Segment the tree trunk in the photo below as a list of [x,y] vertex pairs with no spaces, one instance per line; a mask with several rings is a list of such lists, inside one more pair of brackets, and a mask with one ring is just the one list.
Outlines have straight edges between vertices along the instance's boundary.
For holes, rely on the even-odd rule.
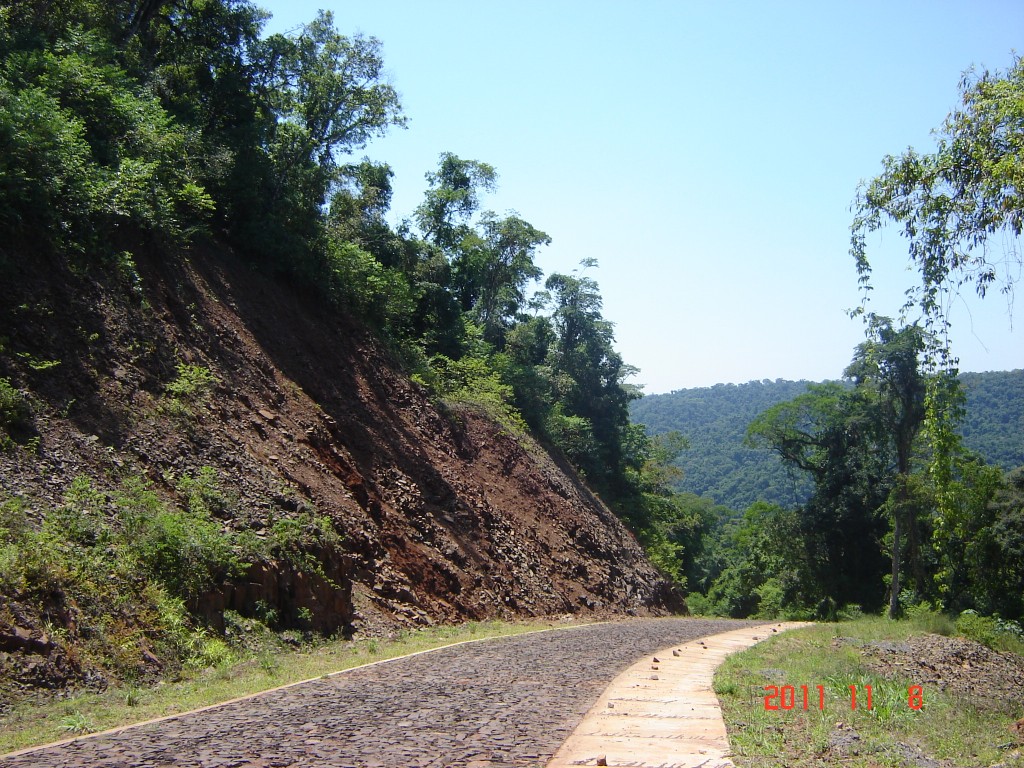
[[892,559],[891,588],[889,611],[889,618],[894,619],[899,616],[900,570],[900,542],[902,535],[902,510],[896,509],[894,516]]

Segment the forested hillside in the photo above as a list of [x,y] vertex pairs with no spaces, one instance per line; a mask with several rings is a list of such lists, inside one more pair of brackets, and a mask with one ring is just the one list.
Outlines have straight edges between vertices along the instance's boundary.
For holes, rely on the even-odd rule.
[[807,381],[764,380],[740,384],[720,384],[712,387],[680,390],[668,394],[647,396],[630,404],[633,421],[646,426],[653,435],[675,430],[687,439],[688,445],[674,462],[684,472],[678,484],[680,490],[711,498],[718,504],[740,511],[759,499],[787,505],[804,501],[810,488],[806,481],[787,471],[774,453],[766,449],[750,447],[745,442],[748,427],[755,417],[773,405],[793,398],[806,391]]
[[[121,3],[18,0],[0,5],[0,645],[3,688],[144,679],[221,662],[251,632],[352,633],[492,616],[682,610],[678,552],[665,542],[668,448],[629,422],[630,370],[615,349],[591,260],[570,274],[548,274],[536,296],[526,289],[543,276],[533,260],[549,236],[513,213],[498,214],[483,207],[498,178],[490,164],[443,153],[427,178],[422,202],[399,228],[388,224],[392,169],[352,155],[405,118],[397,92],[385,77],[380,41],[339,31],[327,11],[287,34],[264,35],[265,12],[247,0],[143,0]],[[663,566],[657,572],[641,545]]]
[[[770,407],[806,392],[808,381],[765,380],[739,384],[720,384],[712,387],[680,390],[668,394],[647,396],[631,404],[631,417],[654,434],[676,430],[686,437],[689,445],[674,462],[684,472],[677,484],[678,490],[711,498],[715,503],[740,512],[758,500],[790,507],[805,502],[812,488],[808,479],[785,467],[775,452],[766,447],[752,447],[746,439],[747,429],[754,418]],[[1008,372],[965,373],[960,377],[967,398],[961,429],[965,446],[981,455],[985,460],[1008,471],[1024,464],[1024,370]]]
[[1008,471],[1024,465],[1024,369],[1004,372],[964,373],[959,376],[966,395],[966,406],[961,428],[965,445],[982,456],[988,462]]

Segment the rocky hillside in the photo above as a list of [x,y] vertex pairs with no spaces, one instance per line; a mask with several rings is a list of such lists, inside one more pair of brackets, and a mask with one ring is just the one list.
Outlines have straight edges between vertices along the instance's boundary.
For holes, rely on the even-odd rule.
[[[134,477],[169,505],[187,506],[189,487],[181,479],[204,477],[220,501],[210,506],[220,529],[259,544],[294,522],[293,531],[328,520],[332,537],[294,537],[301,556],[287,558],[270,555],[192,596],[188,607],[216,630],[227,608],[244,616],[272,615],[279,624],[323,632],[373,632],[382,628],[486,618],[586,612],[660,613],[685,607],[647,560],[635,539],[570,469],[528,439],[513,437],[471,404],[440,404],[403,374],[376,338],[222,250],[207,246],[177,261],[140,255],[115,278],[71,273],[63,260],[21,263],[3,287],[0,371],[24,407],[22,418],[9,420],[10,445],[0,453],[0,501],[21,510],[30,526],[40,527],[46,512],[65,504],[77,478],[88,477],[99,514],[115,506],[119,486]],[[8,673],[52,682],[88,672],[69,649],[88,634],[85,599],[57,591],[34,602],[0,593],[0,662]],[[163,664],[156,643],[141,639],[129,651],[139,668]]]

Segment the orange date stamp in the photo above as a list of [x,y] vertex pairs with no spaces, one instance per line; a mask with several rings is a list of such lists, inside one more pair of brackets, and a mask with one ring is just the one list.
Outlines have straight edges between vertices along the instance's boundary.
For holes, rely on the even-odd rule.
[[[812,686],[806,685],[763,685],[763,702],[765,711],[814,710],[824,711],[826,702],[825,687],[821,684]],[[849,692],[850,709],[855,710],[859,708],[870,710],[874,708],[872,684],[848,686]],[[925,703],[923,686],[910,684],[907,688],[906,704],[909,709],[917,711],[923,709]]]

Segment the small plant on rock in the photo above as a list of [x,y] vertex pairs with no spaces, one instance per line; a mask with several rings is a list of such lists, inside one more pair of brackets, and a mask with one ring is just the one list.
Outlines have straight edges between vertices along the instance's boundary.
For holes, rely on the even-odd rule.
[[28,431],[31,427],[31,409],[27,400],[23,394],[11,384],[10,379],[0,378],[0,450],[9,450],[16,445],[11,433],[16,434]]

